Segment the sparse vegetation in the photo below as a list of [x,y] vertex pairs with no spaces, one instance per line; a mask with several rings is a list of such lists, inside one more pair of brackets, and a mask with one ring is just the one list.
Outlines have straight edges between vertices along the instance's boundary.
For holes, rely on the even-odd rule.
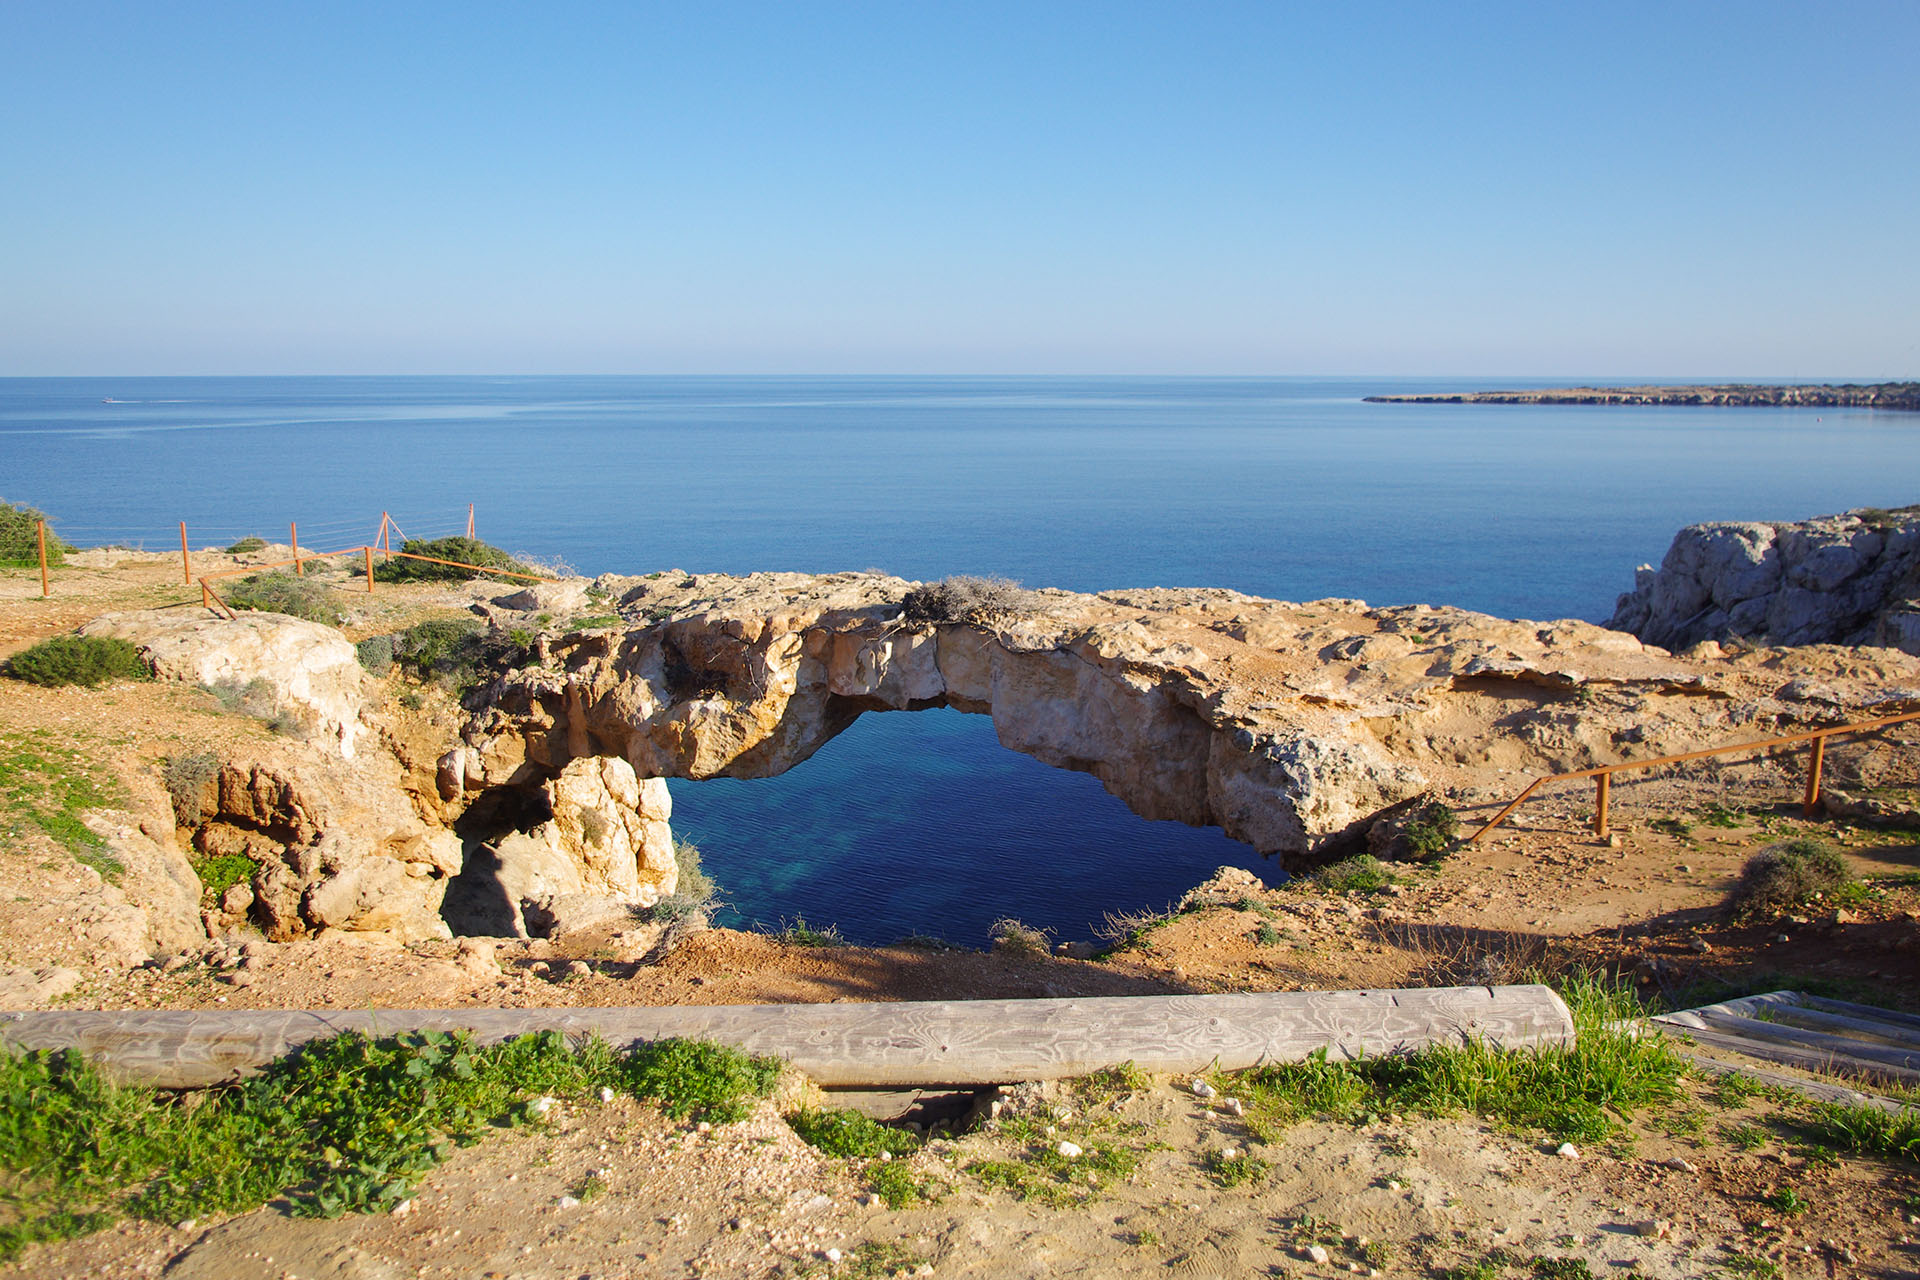
[[414,1183],[459,1144],[474,1142],[494,1123],[522,1123],[539,1118],[554,1097],[583,1099],[602,1086],[658,1101],[669,1114],[732,1121],[769,1092],[780,1065],[707,1042],[668,1040],[642,1046],[623,1058],[600,1040],[575,1047],[554,1031],[481,1048],[463,1034],[428,1032],[375,1041],[351,1034],[312,1044],[243,1084],[216,1094],[181,1097],[108,1083],[77,1052],[0,1054],[0,1167],[8,1171],[3,1202],[12,1221],[0,1230],[0,1258],[11,1257],[28,1243],[87,1234],[127,1214],[162,1222],[249,1210],[280,1194],[290,1196],[295,1214],[323,1216],[388,1209],[410,1195]]
[[1234,1150],[1231,1155],[1224,1151],[1208,1151],[1202,1161],[1203,1172],[1220,1188],[1231,1188],[1257,1182],[1265,1177],[1270,1167],[1267,1161],[1244,1151]]
[[1169,907],[1161,909],[1144,909],[1106,913],[1101,924],[1094,927],[1095,935],[1108,941],[1110,950],[1119,950],[1143,943],[1154,930],[1174,919],[1178,913]]
[[1312,885],[1326,892],[1340,893],[1351,892],[1370,892],[1383,889],[1394,881],[1394,877],[1384,864],[1371,855],[1364,854],[1336,862],[1317,870],[1308,878]]
[[334,626],[341,618],[339,599],[332,588],[316,578],[275,571],[243,578],[222,587],[222,597],[232,609],[276,613]]
[[111,881],[124,871],[120,863],[109,853],[106,840],[83,822],[86,811],[111,805],[120,797],[116,787],[97,773],[80,751],[56,743],[44,730],[0,736],[0,837],[15,848],[29,831],[38,831],[81,863],[92,867]]
[[1046,930],[1026,925],[1017,919],[1002,917],[990,925],[989,934],[994,951],[1013,956],[1027,958],[1039,958],[1048,955],[1050,950],[1049,934]]
[[910,590],[903,600],[903,613],[907,621],[922,623],[972,623],[1015,615],[1032,609],[1031,596],[1014,581],[1002,578],[960,575],[951,577]]
[[[38,522],[46,518],[44,512],[32,507],[0,501],[0,567],[37,566],[39,562],[38,537]],[[46,543],[47,562],[50,567],[61,565],[66,554],[75,549],[55,535],[49,522]]]
[[227,854],[193,859],[192,867],[202,886],[202,906],[209,907],[216,905],[228,889],[238,884],[250,884],[259,864],[245,854]]
[[1769,844],[1746,862],[1741,878],[1728,899],[1729,914],[1738,922],[1770,919],[1825,898],[1829,899],[1850,892],[1857,894],[1861,887],[1851,874],[1842,856],[1823,842],[1803,837]]
[[791,946],[804,947],[835,947],[844,945],[844,939],[832,924],[822,928],[811,927],[803,916],[797,916],[792,922],[785,925],[775,935],[779,941]]
[[501,570],[509,573],[531,575],[534,571],[502,550],[477,539],[457,536],[431,540],[414,539],[403,542],[401,551],[407,555],[428,557],[455,563],[439,564],[420,560],[392,558],[377,563],[374,570],[375,580],[384,582],[465,581],[481,576],[488,570]]
[[151,678],[151,671],[135,646],[127,641],[111,637],[68,634],[52,637],[14,655],[7,663],[6,673],[17,679],[45,687],[76,685],[90,688],[115,679],[145,680]]

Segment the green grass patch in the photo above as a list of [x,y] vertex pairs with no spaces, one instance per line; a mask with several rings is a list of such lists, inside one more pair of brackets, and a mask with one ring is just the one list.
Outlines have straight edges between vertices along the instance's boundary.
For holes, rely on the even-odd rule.
[[905,1130],[893,1128],[851,1109],[804,1107],[786,1115],[787,1122],[804,1141],[828,1155],[846,1158],[875,1158],[882,1154],[903,1155],[912,1152],[919,1144],[914,1135]]
[[1228,1188],[1257,1183],[1265,1178],[1270,1168],[1268,1162],[1247,1152],[1237,1151],[1232,1156],[1220,1151],[1210,1151],[1202,1158],[1202,1171],[1219,1187]]
[[1085,1105],[1096,1105],[1119,1101],[1129,1096],[1146,1092],[1151,1086],[1153,1078],[1130,1061],[1099,1069],[1073,1081],[1070,1087]]
[[1315,870],[1307,881],[1322,891],[1336,893],[1378,891],[1393,883],[1395,878],[1383,863],[1371,855],[1358,855]]
[[228,889],[238,884],[250,884],[258,866],[255,860],[243,854],[228,854],[214,857],[195,858],[191,865],[202,886],[202,906],[215,906]]
[[79,750],[58,745],[44,729],[0,736],[0,834],[14,850],[31,830],[43,834],[76,859],[112,881],[124,872],[123,866],[108,852],[107,841],[83,822],[86,811],[113,806],[123,797],[116,783],[101,774]]
[[[1018,1199],[1057,1208],[1084,1202],[1104,1188],[1131,1176],[1138,1164],[1140,1152],[1104,1136],[1101,1129],[1091,1124],[1049,1126],[1035,1118],[1022,1116],[1000,1122],[1000,1133],[1023,1150],[1013,1158],[975,1161],[966,1170],[985,1185],[1008,1193]],[[1064,1156],[1057,1150],[1062,1140],[1071,1141],[1082,1150],[1079,1156]]]
[[1413,1113],[1440,1116],[1469,1112],[1516,1128],[1543,1131],[1561,1139],[1590,1143],[1607,1138],[1637,1109],[1673,1100],[1685,1066],[1665,1042],[1609,1029],[1609,1022],[1640,1015],[1638,1003],[1626,988],[1580,978],[1563,989],[1578,1029],[1577,1043],[1525,1051],[1505,1050],[1478,1042],[1462,1046],[1435,1046],[1412,1054],[1347,1061],[1329,1061],[1324,1051],[1305,1062],[1273,1065],[1219,1077],[1219,1088],[1248,1100],[1248,1132],[1267,1142],[1289,1125],[1310,1116],[1353,1123],[1386,1114]]
[[865,1167],[864,1175],[868,1186],[889,1208],[897,1210],[938,1202],[948,1189],[945,1184],[918,1174],[906,1160],[874,1160]]
[[297,1215],[322,1216],[387,1209],[410,1195],[417,1181],[457,1144],[471,1143],[495,1125],[524,1123],[543,1114],[538,1099],[586,1098],[605,1086],[657,1101],[671,1114],[726,1120],[744,1115],[752,1098],[768,1094],[779,1065],[710,1043],[669,1040],[643,1046],[623,1057],[600,1040],[573,1046],[559,1032],[546,1032],[491,1046],[477,1046],[464,1034],[425,1032],[375,1041],[352,1034],[314,1043],[237,1086],[193,1098],[111,1084],[73,1051],[0,1057],[0,1258],[33,1241],[82,1235],[127,1214],[163,1222],[248,1210],[285,1195]]
[[14,655],[6,664],[6,673],[16,679],[44,687],[79,686],[91,688],[114,679],[146,680],[151,678],[151,671],[136,647],[126,640],[109,637],[66,634],[50,638]]

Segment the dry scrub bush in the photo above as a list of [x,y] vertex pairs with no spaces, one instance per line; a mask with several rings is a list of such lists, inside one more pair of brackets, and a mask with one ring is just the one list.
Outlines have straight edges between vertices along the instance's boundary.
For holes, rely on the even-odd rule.
[[916,588],[907,594],[903,602],[904,617],[911,622],[954,623],[974,623],[990,617],[1018,614],[1032,608],[1031,596],[1012,580],[994,577],[953,576]]
[[1050,953],[1049,935],[1046,930],[1030,926],[1010,917],[1004,917],[991,924],[989,935],[995,951],[1018,957],[1041,957]]

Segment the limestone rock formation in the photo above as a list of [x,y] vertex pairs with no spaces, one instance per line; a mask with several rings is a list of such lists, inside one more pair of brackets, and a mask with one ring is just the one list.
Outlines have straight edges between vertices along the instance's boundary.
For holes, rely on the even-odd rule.
[[[900,605],[912,584],[874,574],[673,575],[613,581],[627,626],[550,638],[543,663],[512,671],[485,691],[439,777],[443,795],[472,797],[492,788],[537,786],[585,756],[620,758],[640,777],[766,777],[793,767],[865,712],[943,706],[990,715],[1003,744],[1057,766],[1090,772],[1143,816],[1215,825],[1264,852],[1319,854],[1384,808],[1426,790],[1499,791],[1514,772],[1551,772],[1722,743],[1743,724],[1788,725],[1837,713],[1804,692],[1835,664],[1817,651],[1781,651],[1692,662],[1588,623],[1507,621],[1448,607],[1371,608],[1349,599],[1289,604],[1222,590],[1037,591],[1025,610],[971,623],[908,622]],[[1872,699],[1920,698],[1920,665],[1891,654],[1872,675]],[[1864,669],[1856,661],[1843,682],[1858,700]]]
[[1859,511],[1793,523],[1719,522],[1688,526],[1677,534],[1659,569],[1641,565],[1633,590],[1620,596],[1609,626],[1668,649],[1681,650],[1706,640],[1741,639],[1787,645],[1830,643],[1885,646],[1920,655],[1920,507],[1891,512]]
[[397,761],[375,752],[349,764],[289,742],[248,761],[221,764],[215,804],[190,829],[191,843],[205,857],[244,856],[255,865],[246,890],[207,922],[215,930],[251,922],[276,942],[328,929],[387,933],[406,940],[451,936],[439,913],[449,878],[464,866],[462,845],[455,833],[423,821],[407,798]]
[[210,618],[197,611],[147,610],[103,615],[80,628],[83,635],[112,636],[136,645],[159,677],[207,686],[245,687],[260,681],[271,693],[274,703],[301,724],[311,738],[345,759],[354,757],[367,684],[353,645],[337,630],[319,623],[277,614],[244,611],[235,619]]

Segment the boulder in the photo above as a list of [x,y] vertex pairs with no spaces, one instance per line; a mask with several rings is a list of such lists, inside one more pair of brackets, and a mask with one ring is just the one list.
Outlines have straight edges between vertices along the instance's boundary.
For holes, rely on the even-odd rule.
[[345,759],[354,757],[367,683],[353,644],[334,627],[278,614],[244,611],[231,620],[173,611],[148,610],[103,615],[81,627],[81,634],[117,637],[137,646],[159,678],[213,687],[262,687],[270,693],[273,706],[294,718],[312,741]]

